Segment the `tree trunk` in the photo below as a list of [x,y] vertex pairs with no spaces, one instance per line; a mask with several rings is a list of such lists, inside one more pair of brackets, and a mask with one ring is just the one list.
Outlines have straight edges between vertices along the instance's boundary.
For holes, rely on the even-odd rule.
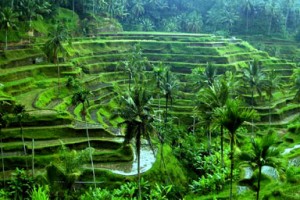
[[207,147],[209,154],[211,151],[211,133],[209,125],[208,126],[206,131],[207,133]]
[[[91,149],[90,139],[89,135],[87,122],[86,118],[86,114],[83,115],[84,119],[86,128],[86,133],[88,141],[89,153],[91,164],[93,176],[94,187],[96,188],[96,183],[95,172],[93,160]],[[83,103],[83,110],[85,114],[85,107]]]
[[93,0],[93,14],[95,14],[95,0]]
[[223,169],[224,167],[224,132],[222,124],[221,127],[221,137],[220,135],[221,141],[221,163]]
[[[251,96],[251,108],[253,111],[254,107],[254,90],[252,87]],[[254,120],[253,119],[253,115],[251,118],[251,124],[252,122],[251,127],[251,132],[253,138],[254,136],[254,128],[253,124]]]
[[5,186],[5,174],[4,159],[3,146],[2,137],[1,139],[1,153],[2,167],[3,182],[3,186]]
[[73,0],[72,3],[72,9],[73,11],[72,16],[74,19],[75,6],[75,0]]
[[141,183],[140,165],[140,156],[141,140],[141,126],[140,128],[139,126],[137,135],[136,140],[136,146],[138,163],[137,163],[138,179],[138,199],[141,200],[142,198]]
[[194,114],[193,119],[193,129],[192,132],[194,136],[195,134],[195,128],[196,120],[196,116]]
[[269,124],[271,127],[271,122],[272,124],[271,120],[272,121],[271,117],[272,119],[271,112],[271,96],[269,99]]
[[249,11],[247,7],[246,18],[246,36],[248,36],[249,22]]
[[131,88],[131,80],[132,76],[130,71],[129,76],[129,81],[128,79],[129,92]]
[[8,31],[6,28],[5,33],[5,50],[7,50],[8,46]]
[[166,105],[165,110],[165,128],[166,130],[168,119],[168,96],[166,93],[165,97],[166,103],[165,107]]
[[260,186],[261,176],[262,166],[259,166],[258,182],[257,193],[256,200],[259,200]]
[[57,64],[58,78],[58,96],[59,98],[60,90],[60,68],[58,62],[55,64]]
[[287,31],[288,27],[287,27],[289,15],[290,15],[290,9],[289,7],[286,15],[285,23],[284,27],[285,25],[285,31]]
[[160,94],[158,93],[159,107],[159,120],[161,120],[160,107],[161,107],[160,104]]
[[26,147],[24,138],[22,125],[21,121],[19,121],[20,131],[23,145],[23,149],[25,158],[26,168],[28,171],[28,167],[27,156]]
[[35,157],[34,153],[35,155],[34,148],[35,146],[34,141],[34,137],[32,140],[32,177],[34,177],[34,172],[35,174],[34,169],[35,169],[34,162],[34,155]]
[[231,150],[230,155],[231,166],[230,169],[230,200],[232,200],[233,194],[233,177],[234,161],[234,133],[231,133],[230,149]]
[[273,17],[271,15],[268,28],[268,35],[270,35],[272,27],[272,25]]

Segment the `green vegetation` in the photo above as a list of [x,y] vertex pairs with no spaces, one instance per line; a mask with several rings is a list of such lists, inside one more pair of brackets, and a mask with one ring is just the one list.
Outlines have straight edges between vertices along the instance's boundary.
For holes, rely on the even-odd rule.
[[[0,199],[147,199],[256,199],[299,199],[299,160],[300,152],[299,119],[300,75],[297,65],[299,49],[297,45],[297,11],[299,2],[278,0],[270,1],[201,1],[201,7],[196,0],[183,2],[166,0],[152,1],[137,0],[95,1],[2,0],[0,4],[0,47],[0,169]],[[237,39],[231,35],[236,33],[246,40]],[[189,33],[173,33],[181,30]],[[123,29],[137,32],[123,32]]]

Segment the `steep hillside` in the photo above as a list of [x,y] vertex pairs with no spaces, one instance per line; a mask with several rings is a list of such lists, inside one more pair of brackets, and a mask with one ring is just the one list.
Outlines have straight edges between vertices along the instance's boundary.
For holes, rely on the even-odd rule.
[[[128,75],[120,64],[131,55],[134,45],[139,44],[142,50],[142,56],[148,58],[147,71],[147,79],[154,80],[153,67],[161,62],[166,66],[170,66],[172,71],[180,81],[175,96],[171,114],[177,117],[175,123],[193,124],[193,112],[196,96],[192,87],[195,83],[191,81],[190,75],[195,67],[205,68],[209,62],[216,66],[219,74],[231,71],[242,77],[241,70],[254,60],[260,61],[262,68],[265,72],[274,70],[285,81],[284,88],[290,88],[292,84],[289,78],[296,64],[284,60],[271,57],[265,52],[257,50],[247,43],[239,39],[233,38],[228,39],[207,34],[189,34],[126,32],[120,33],[103,33],[91,38],[74,38],[71,46],[65,45],[68,50],[69,56],[56,64],[49,63],[42,49],[42,45],[21,46],[16,49],[0,52],[0,99],[5,100],[13,104],[24,104],[29,116],[23,122],[23,132],[28,155],[31,155],[33,148],[32,143],[34,138],[35,166],[42,169],[57,155],[62,142],[70,148],[83,149],[88,145],[85,130],[86,126],[81,114],[82,104],[73,105],[71,99],[75,88],[65,86],[72,81],[79,80],[79,84],[92,92],[87,109],[87,125],[91,139],[91,146],[95,148],[95,163],[112,162],[129,162],[134,158],[131,148],[122,146],[122,131],[117,125],[121,119],[110,120],[113,110],[118,106],[116,98],[120,90],[125,90],[128,86]],[[284,93],[276,92],[270,106],[264,94],[262,98],[255,94],[255,107],[261,115],[261,121],[256,125],[268,125],[269,110],[273,120],[271,125],[284,127],[298,117],[299,105],[293,102],[294,92]],[[16,167],[26,167],[26,163],[31,163],[31,156],[22,156],[23,146],[19,126],[16,121],[12,121],[7,127],[2,129],[2,135],[5,169],[8,173]],[[163,109],[164,99],[158,100],[155,95],[154,105],[156,109]],[[250,93],[243,95],[249,99]],[[58,65],[60,75],[58,79]]]

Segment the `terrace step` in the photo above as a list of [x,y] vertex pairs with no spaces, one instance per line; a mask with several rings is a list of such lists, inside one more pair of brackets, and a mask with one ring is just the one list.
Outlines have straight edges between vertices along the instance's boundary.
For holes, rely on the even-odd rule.
[[[20,82],[23,84],[22,80],[26,80],[30,78],[33,80],[30,82],[41,81],[39,80],[44,81],[46,76],[48,78],[53,78],[57,77],[57,65],[53,65],[49,64],[51,65],[34,65],[8,69],[5,70],[1,70],[0,78],[2,83],[4,83],[4,85],[15,85]],[[72,73],[74,68],[72,68],[69,64],[65,64],[60,66],[61,76],[68,73]]]

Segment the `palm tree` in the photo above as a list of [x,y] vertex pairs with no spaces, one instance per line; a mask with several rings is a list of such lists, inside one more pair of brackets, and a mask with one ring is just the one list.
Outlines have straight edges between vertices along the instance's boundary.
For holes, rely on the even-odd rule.
[[60,79],[60,72],[59,61],[58,57],[59,53],[64,54],[66,51],[65,47],[63,46],[63,42],[68,41],[70,42],[69,38],[69,34],[63,24],[59,24],[55,26],[55,27],[49,34],[49,40],[45,43],[44,48],[49,60],[50,60],[57,65],[58,79],[58,93],[59,95]]
[[127,60],[120,64],[123,65],[125,73],[126,72],[128,72],[128,80],[129,78],[128,86],[128,90],[131,90],[131,83],[133,79],[141,80],[141,77],[139,76],[143,76],[143,71],[145,70],[145,66],[148,62],[147,59],[142,57],[142,53],[140,45],[138,44],[133,47],[133,52],[129,55]]
[[[20,132],[22,140],[24,154],[26,158],[27,155],[26,148],[24,137],[23,130],[23,123],[22,123],[24,118],[25,118],[29,115],[26,112],[25,106],[20,104],[18,104],[14,106],[13,112],[16,117],[18,123],[20,127]],[[28,170],[27,158],[26,160],[26,167]]]
[[13,12],[12,8],[5,7],[0,13],[0,25],[5,31],[5,50],[7,50],[8,44],[8,31],[11,29],[16,27],[17,19],[17,15]]
[[267,79],[265,81],[266,94],[267,94],[269,101],[269,124],[270,126],[272,122],[271,109],[271,104],[273,97],[273,92],[277,89],[281,89],[282,87],[281,80],[279,76],[278,77],[273,69],[272,71],[268,73]]
[[[251,94],[251,108],[254,109],[254,92],[256,91],[260,97],[262,93],[262,90],[265,79],[265,76],[263,72],[261,71],[261,67],[259,66],[259,62],[256,60],[252,62],[254,63],[249,63],[249,66],[243,70],[243,75],[244,81],[249,88],[250,86]],[[252,127],[252,134],[254,134],[253,125]],[[253,119],[252,122],[253,124]]]
[[294,97],[294,100],[298,101],[299,103],[300,99],[300,69],[298,68],[296,69],[294,69],[293,73],[292,78],[294,81],[294,87],[293,87],[296,91],[296,93]]
[[160,85],[165,97],[165,118],[164,122],[166,127],[168,121],[168,117],[169,101],[170,103],[171,108],[173,104],[173,94],[175,89],[178,85],[178,81],[177,81],[175,76],[173,74],[172,75],[170,70],[168,67],[165,72],[161,82]]
[[[221,108],[224,107],[229,97],[229,89],[227,83],[223,80],[219,81],[217,81],[211,86],[207,88],[201,89],[198,95],[199,98],[198,101],[197,109],[204,119],[204,123],[206,124],[208,131],[207,129],[208,135],[208,147],[210,147],[211,141],[211,132],[210,127],[212,124],[214,120],[214,113],[217,108]],[[220,124],[220,129],[221,137],[220,135],[221,143],[221,161],[223,167],[224,165],[224,133],[222,124]]]
[[252,0],[244,0],[243,2],[243,6],[242,4],[243,8],[242,9],[245,14],[246,12],[246,34],[248,34],[249,26],[249,14],[252,13],[254,8],[253,9],[253,5],[251,1]]
[[2,128],[6,127],[6,126],[8,123],[7,110],[8,110],[6,106],[11,104],[8,103],[8,102],[1,100],[0,103],[0,134],[1,140],[0,138],[1,150],[1,158],[2,166],[3,182],[4,187],[5,185],[5,171],[4,160],[3,149],[2,132]]
[[72,151],[68,149],[62,143],[62,147],[59,153],[59,156],[57,160],[46,167],[46,172],[47,180],[50,186],[52,191],[56,192],[61,191],[69,193],[71,193],[74,188],[74,184],[78,179],[82,173],[81,169],[83,164],[89,159],[90,149],[86,149],[79,152],[75,151],[77,150],[72,150]]
[[256,200],[259,200],[260,184],[262,171],[262,167],[264,166],[268,166],[272,167],[276,169],[280,165],[280,161],[279,159],[281,154],[278,148],[274,147],[275,144],[276,146],[277,138],[275,134],[267,134],[260,138],[251,139],[251,149],[248,151],[243,151],[239,157],[245,164],[253,168],[254,169],[258,169],[257,189],[257,193]]
[[90,140],[88,128],[86,116],[86,104],[89,105],[89,101],[88,99],[91,94],[92,94],[91,91],[89,91],[85,89],[81,89],[81,90],[74,93],[72,97],[72,103],[75,105],[82,104],[82,107],[81,114],[85,122],[85,126],[87,138],[88,143],[89,153],[91,164],[93,175],[93,179],[95,187],[96,189],[96,182],[94,165],[93,161],[92,150],[90,142]]
[[153,122],[152,109],[150,105],[150,102],[152,98],[151,96],[144,87],[140,85],[136,85],[133,89],[127,92],[127,93],[120,97],[120,107],[116,113],[119,116],[125,120],[119,125],[126,124],[125,137],[124,144],[128,144],[132,139],[135,139],[138,164],[137,169],[138,167],[138,199],[141,199],[141,186],[140,161],[141,141],[142,137],[145,137],[152,148],[152,144],[150,139],[150,135],[153,128],[151,124]]
[[[158,65],[159,66],[155,66],[153,70],[155,78],[156,83],[156,87],[158,90],[158,94],[157,92],[159,104],[159,110],[158,108],[159,112],[160,112],[160,97],[161,83],[163,76],[163,75],[165,72],[166,68],[162,63],[161,61]],[[159,114],[159,121],[160,119],[160,113]]]
[[265,74],[261,71],[261,66],[259,66],[259,62],[256,60],[252,62],[254,63],[249,63],[249,66],[243,70],[243,75],[244,81],[249,88],[250,86],[251,94],[251,105],[253,109],[254,103],[254,94],[255,90],[261,97],[262,91],[262,89],[265,78]]
[[217,77],[217,70],[215,66],[211,63],[207,63],[207,64],[204,70],[203,71],[203,67],[198,67],[193,69],[190,77],[192,80],[192,81],[196,83],[196,90],[198,90],[202,88],[203,87],[212,86]]
[[230,199],[232,199],[232,184],[233,180],[234,160],[234,147],[236,131],[244,122],[258,117],[257,113],[253,109],[243,108],[239,100],[228,100],[225,106],[221,108],[217,108],[215,113],[215,117],[219,124],[225,127],[230,133],[230,159],[231,163],[230,172]]
[[144,14],[145,12],[144,3],[140,0],[134,0],[133,3],[132,10],[131,10],[134,15],[136,16],[140,16]]

